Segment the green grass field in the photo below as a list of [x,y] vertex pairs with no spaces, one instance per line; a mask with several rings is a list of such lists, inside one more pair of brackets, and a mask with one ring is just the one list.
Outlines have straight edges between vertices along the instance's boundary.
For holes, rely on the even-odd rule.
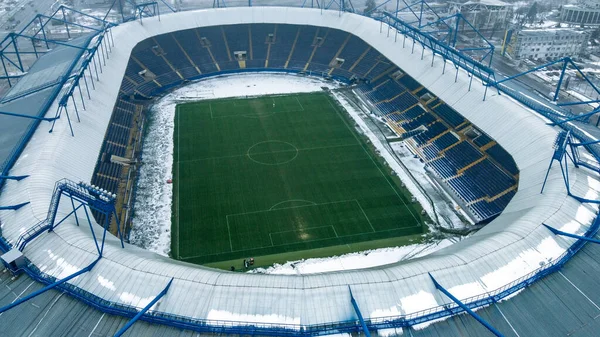
[[410,194],[399,186],[399,181],[355,130],[351,119],[326,93],[319,93],[242,99],[224,99],[177,105],[175,119],[173,184],[174,192],[172,231],[172,258],[194,263],[204,264],[253,257],[260,263],[260,256],[270,256],[270,261],[280,253],[285,260],[304,257],[303,251],[313,257],[320,251],[327,255],[348,251],[350,245],[376,240],[383,243],[387,239],[424,233],[420,205],[410,203]]

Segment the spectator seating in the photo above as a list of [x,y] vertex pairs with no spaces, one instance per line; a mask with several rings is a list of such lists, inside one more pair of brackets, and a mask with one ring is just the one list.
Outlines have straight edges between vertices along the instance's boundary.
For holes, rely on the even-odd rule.
[[[430,93],[422,98],[429,91],[407,74],[398,75],[396,66],[362,40],[339,30],[309,26],[278,24],[235,25],[204,27],[165,34],[140,42],[134,49],[122,81],[121,92],[125,96],[135,94],[151,98],[185,81],[225,71],[234,71],[243,67],[255,70],[280,70],[307,71],[362,80],[356,89],[374,104],[376,112],[406,136],[427,165],[465,204],[478,220],[484,221],[500,213],[515,192],[518,169],[509,154],[484,133],[469,141],[456,127],[467,125],[466,120],[451,107]],[[124,156],[135,122],[134,113],[136,106],[123,98],[116,105],[107,132],[103,152]],[[110,191],[117,191],[120,167],[99,160],[94,177],[96,183]],[[239,60],[233,55],[237,51],[246,51],[246,58]]]
[[466,120],[453,109],[446,104],[442,103],[433,108],[434,112],[445,121],[453,127],[456,127],[462,124]]

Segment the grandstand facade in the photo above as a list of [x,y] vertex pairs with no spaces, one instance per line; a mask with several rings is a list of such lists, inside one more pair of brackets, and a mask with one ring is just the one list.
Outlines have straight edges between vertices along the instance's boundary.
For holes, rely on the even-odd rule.
[[[354,14],[312,9],[264,7],[260,8],[235,8],[183,12],[122,24],[112,29],[114,45],[79,123],[71,125],[59,118],[51,133],[38,128],[10,172],[14,176],[30,176],[20,181],[7,180],[0,196],[0,206],[30,202],[17,209],[0,213],[5,249],[16,245],[23,232],[47,216],[56,181],[64,178],[91,183],[117,195],[123,205],[131,188],[122,182],[129,169],[109,162],[110,156],[130,157],[137,151],[143,122],[142,111],[148,100],[174,87],[208,76],[245,71],[280,71],[311,74],[359,84],[355,91],[368,100],[376,113],[409,142],[416,154],[477,221],[491,221],[484,229],[457,244],[420,259],[370,269],[300,276],[282,276],[228,273],[177,262],[126,244],[122,249],[117,238],[108,236],[100,260],[90,230],[71,217],[51,232],[41,234],[22,250],[31,263],[29,274],[43,282],[53,282],[91,264],[92,268],[59,288],[86,303],[111,314],[132,316],[159,294],[160,300],[143,319],[179,328],[208,332],[304,335],[359,331],[359,311],[369,329],[407,328],[462,311],[457,304],[439,290],[438,283],[472,308],[497,302],[562,266],[582,246],[580,240],[557,236],[543,225],[581,235],[596,234],[596,206],[566,195],[563,176],[559,170],[550,170],[544,192],[540,193],[559,130],[515,100],[495,92],[483,99],[487,87],[476,84],[463,68],[444,72],[446,61],[421,45],[403,48],[403,42],[382,30],[380,22]],[[570,190],[589,199],[598,199],[598,173],[567,164],[571,170],[569,181]],[[70,205],[61,204],[59,217],[71,213]],[[96,236],[102,236],[100,228],[90,227]],[[49,110],[49,115],[59,107],[57,101]]]

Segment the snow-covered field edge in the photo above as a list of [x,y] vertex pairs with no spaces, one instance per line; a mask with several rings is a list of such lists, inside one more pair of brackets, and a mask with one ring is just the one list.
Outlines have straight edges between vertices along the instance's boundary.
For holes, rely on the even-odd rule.
[[[139,175],[130,236],[130,242],[148,250],[164,255],[169,255],[171,244],[171,229],[172,185],[165,182],[172,177],[173,155],[173,139],[175,106],[182,101],[195,101],[207,99],[321,91],[323,87],[334,89],[341,87],[339,83],[298,75],[261,73],[253,74],[232,75],[199,81],[178,89],[158,100],[152,107],[150,113],[150,122],[146,132]],[[258,272],[278,274],[303,274],[372,267],[392,263],[426,255],[451,244],[451,239],[399,247],[385,248],[333,257],[294,261],[264,269],[257,270]],[[340,94],[333,95],[341,106],[345,108],[379,152],[426,210],[432,212],[430,204],[408,177],[404,171],[366,125],[356,110]]]

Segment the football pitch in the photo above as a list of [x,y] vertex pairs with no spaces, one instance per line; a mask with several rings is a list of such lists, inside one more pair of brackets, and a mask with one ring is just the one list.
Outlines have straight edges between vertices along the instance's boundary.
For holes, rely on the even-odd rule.
[[354,127],[353,122],[327,93],[306,94],[213,100],[182,104],[176,107],[174,138],[172,245],[172,258],[198,264],[254,257],[258,261],[260,256],[283,254],[287,257],[303,258],[304,251],[424,233],[420,205],[410,202],[410,195]]

